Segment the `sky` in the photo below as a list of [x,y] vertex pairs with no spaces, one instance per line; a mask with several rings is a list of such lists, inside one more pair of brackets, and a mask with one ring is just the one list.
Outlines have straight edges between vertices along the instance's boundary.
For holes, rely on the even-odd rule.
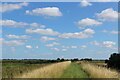
[[0,5],[0,9],[1,7],[0,13],[2,14],[2,18],[0,21],[1,26],[2,24],[2,29],[0,32],[2,34],[0,37],[0,44],[2,44],[2,58],[5,59],[48,59],[65,58],[69,58],[67,59],[74,58],[83,58],[104,59],[108,59],[111,53],[118,52],[118,21],[117,23],[118,15],[118,3],[116,2],[88,2],[85,0],[81,1],[83,2],[9,2],[5,2],[1,4]]

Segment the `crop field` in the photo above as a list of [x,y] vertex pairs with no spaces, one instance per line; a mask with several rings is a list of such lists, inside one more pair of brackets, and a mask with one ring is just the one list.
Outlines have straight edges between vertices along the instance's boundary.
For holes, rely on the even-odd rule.
[[12,63],[8,62],[4,62],[2,66],[2,78],[120,78],[119,73],[117,70],[110,69],[106,67],[103,67],[104,63],[105,64],[102,60],[102,62],[98,61],[99,62],[95,61],[90,62],[84,61],[77,61],[73,62],[69,61],[56,62],[50,63],[51,62],[45,63],[34,64],[32,63],[33,64],[23,63],[17,63],[13,61]]

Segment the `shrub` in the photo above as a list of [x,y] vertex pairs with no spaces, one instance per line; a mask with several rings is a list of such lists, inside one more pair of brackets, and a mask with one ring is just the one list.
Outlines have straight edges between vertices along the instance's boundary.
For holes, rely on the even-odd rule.
[[113,53],[110,57],[107,63],[108,65],[108,67],[115,68],[120,70],[120,53]]

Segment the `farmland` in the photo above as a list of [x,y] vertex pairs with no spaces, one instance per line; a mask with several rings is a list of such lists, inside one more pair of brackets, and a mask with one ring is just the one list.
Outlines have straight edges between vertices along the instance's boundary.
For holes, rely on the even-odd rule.
[[[39,68],[41,68],[48,65],[53,63],[55,61],[52,61],[47,60],[47,61],[45,59],[44,61],[40,60],[3,60],[2,65],[2,77],[5,78],[13,78],[19,76],[24,73],[27,73],[32,70]],[[48,61],[49,61],[50,62],[46,62]]]
[[65,61],[61,60],[3,60],[2,71],[2,77],[5,78],[118,78],[119,76],[119,74],[117,70],[108,68],[102,65],[106,65],[105,61],[75,61],[72,60],[72,62],[69,60],[63,60]]

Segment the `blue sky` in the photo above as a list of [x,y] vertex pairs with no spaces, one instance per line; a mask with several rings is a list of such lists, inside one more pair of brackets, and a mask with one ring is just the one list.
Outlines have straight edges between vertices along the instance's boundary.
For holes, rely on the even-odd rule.
[[76,2],[70,2],[72,3],[66,2],[59,3],[49,2],[40,2],[34,3],[36,2],[24,3],[2,3],[2,5],[0,5],[2,8],[0,11],[2,14],[2,20],[0,20],[0,24],[2,24],[2,36],[0,40],[3,44],[2,49],[2,58],[19,58],[17,59],[26,58],[34,58],[51,59],[55,59],[59,57],[62,58],[85,58],[104,59],[109,58],[110,54],[114,52],[118,52],[118,27],[117,23],[118,15],[118,3],[116,2],[104,2],[106,3],[98,2],[88,2],[85,0],[84,1],[80,3]]

